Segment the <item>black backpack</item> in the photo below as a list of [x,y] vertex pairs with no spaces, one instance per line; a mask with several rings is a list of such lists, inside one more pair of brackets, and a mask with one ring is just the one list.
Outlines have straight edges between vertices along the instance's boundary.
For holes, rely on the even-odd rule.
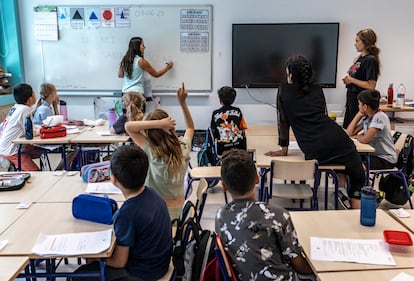
[[[379,183],[379,190],[385,192],[385,199],[391,203],[398,205],[404,205],[408,200],[406,191],[404,188],[403,180],[407,181],[411,180],[412,176],[413,164],[413,136],[407,135],[404,141],[403,147],[398,156],[397,167],[398,169],[402,169],[405,177],[404,179],[398,176],[390,174],[391,175],[381,176]],[[395,132],[393,136],[394,144],[402,134],[399,132]]]
[[192,281],[199,281],[206,266],[214,257],[214,250],[216,234],[212,231],[202,229],[200,224],[196,218],[196,209],[194,205],[191,201],[186,201],[183,207],[182,212],[179,218],[172,221],[173,225],[176,224],[176,233],[174,238],[173,261],[175,272],[175,280]]
[[[413,170],[413,136],[409,135],[407,135],[404,141],[404,145],[398,156],[397,166],[399,169],[403,169],[403,171],[406,177],[410,176]],[[401,133],[397,132],[393,135],[398,134],[402,134]]]

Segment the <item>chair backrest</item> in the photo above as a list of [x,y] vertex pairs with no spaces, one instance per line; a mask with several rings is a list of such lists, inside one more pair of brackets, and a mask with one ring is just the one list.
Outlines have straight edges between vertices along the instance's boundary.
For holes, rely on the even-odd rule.
[[196,205],[195,203],[196,208],[197,216],[198,221],[202,220],[201,219],[207,196],[208,183],[206,179],[205,178],[201,178],[198,185],[196,194],[197,196]]
[[401,154],[400,153],[402,150],[404,146],[405,140],[407,136],[407,134],[403,133],[401,133],[397,139],[394,144],[395,144],[395,147],[397,154]]
[[277,158],[271,161],[271,178],[274,179],[284,180],[291,181],[300,181],[313,180],[315,177],[315,173],[317,169],[317,160],[298,160]]
[[223,245],[221,238],[217,234],[216,239],[216,245],[215,250],[216,256],[219,262],[220,270],[222,274],[223,279],[226,281],[230,281],[237,280],[229,259]]

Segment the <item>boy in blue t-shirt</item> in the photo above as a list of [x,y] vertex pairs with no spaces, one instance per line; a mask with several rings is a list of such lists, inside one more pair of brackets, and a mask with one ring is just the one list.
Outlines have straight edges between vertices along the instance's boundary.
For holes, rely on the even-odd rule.
[[[107,257],[107,280],[139,281],[141,280],[150,281],[159,279],[167,273],[172,253],[172,234],[170,218],[167,207],[163,199],[151,188],[144,186],[149,164],[146,154],[140,147],[127,145],[119,147],[112,155],[111,160],[111,182],[121,190],[126,200],[114,216],[114,228],[116,239],[116,246],[111,257]],[[76,272],[98,271],[99,265],[98,260],[87,260],[87,264],[79,268]],[[99,280],[99,278],[79,279],[72,278],[72,280]]]

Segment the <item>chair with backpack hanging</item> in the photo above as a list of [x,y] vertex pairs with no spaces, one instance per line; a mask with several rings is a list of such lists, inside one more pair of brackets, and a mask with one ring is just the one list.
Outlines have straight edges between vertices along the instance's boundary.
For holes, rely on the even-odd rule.
[[209,263],[203,273],[201,281],[236,281],[237,279],[230,261],[225,250],[220,236],[216,236],[216,241],[215,239],[216,244],[214,248],[215,253],[215,257]]
[[208,230],[203,230],[197,217],[197,208],[191,201],[187,200],[182,208],[182,212],[179,218],[172,221],[172,225],[176,225],[176,229],[173,241],[174,241],[173,256],[174,274],[175,280],[181,280],[185,281],[189,280],[193,281],[201,279],[201,275],[207,264],[214,256],[214,246],[215,232]]
[[376,178],[380,177],[379,190],[385,192],[385,199],[391,203],[399,205],[404,205],[408,200],[412,210],[413,206],[411,199],[411,193],[408,187],[408,180],[410,177],[413,167],[413,136],[402,133],[396,131],[393,136],[396,150],[398,154],[398,161],[396,167],[391,169],[375,170],[370,170],[370,176],[371,186],[374,186]]

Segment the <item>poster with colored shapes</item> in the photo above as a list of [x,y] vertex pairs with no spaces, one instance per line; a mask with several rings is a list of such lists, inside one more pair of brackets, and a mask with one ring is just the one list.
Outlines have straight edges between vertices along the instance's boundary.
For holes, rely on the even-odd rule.
[[115,21],[116,27],[121,28],[129,28],[130,26],[130,10],[129,8],[121,7],[117,7],[119,8],[115,8]]
[[105,28],[111,28],[115,27],[115,23],[114,8],[102,8],[101,11],[101,26]]
[[70,20],[70,8],[68,7],[58,7],[57,11],[58,15],[58,22],[59,30],[68,29],[72,28],[71,27]]
[[89,7],[85,9],[85,19],[87,28],[95,29],[101,27],[101,17],[100,8],[96,7],[93,7],[89,8]]
[[70,8],[70,12],[71,26],[73,29],[84,29],[85,27],[85,12],[84,8]]

